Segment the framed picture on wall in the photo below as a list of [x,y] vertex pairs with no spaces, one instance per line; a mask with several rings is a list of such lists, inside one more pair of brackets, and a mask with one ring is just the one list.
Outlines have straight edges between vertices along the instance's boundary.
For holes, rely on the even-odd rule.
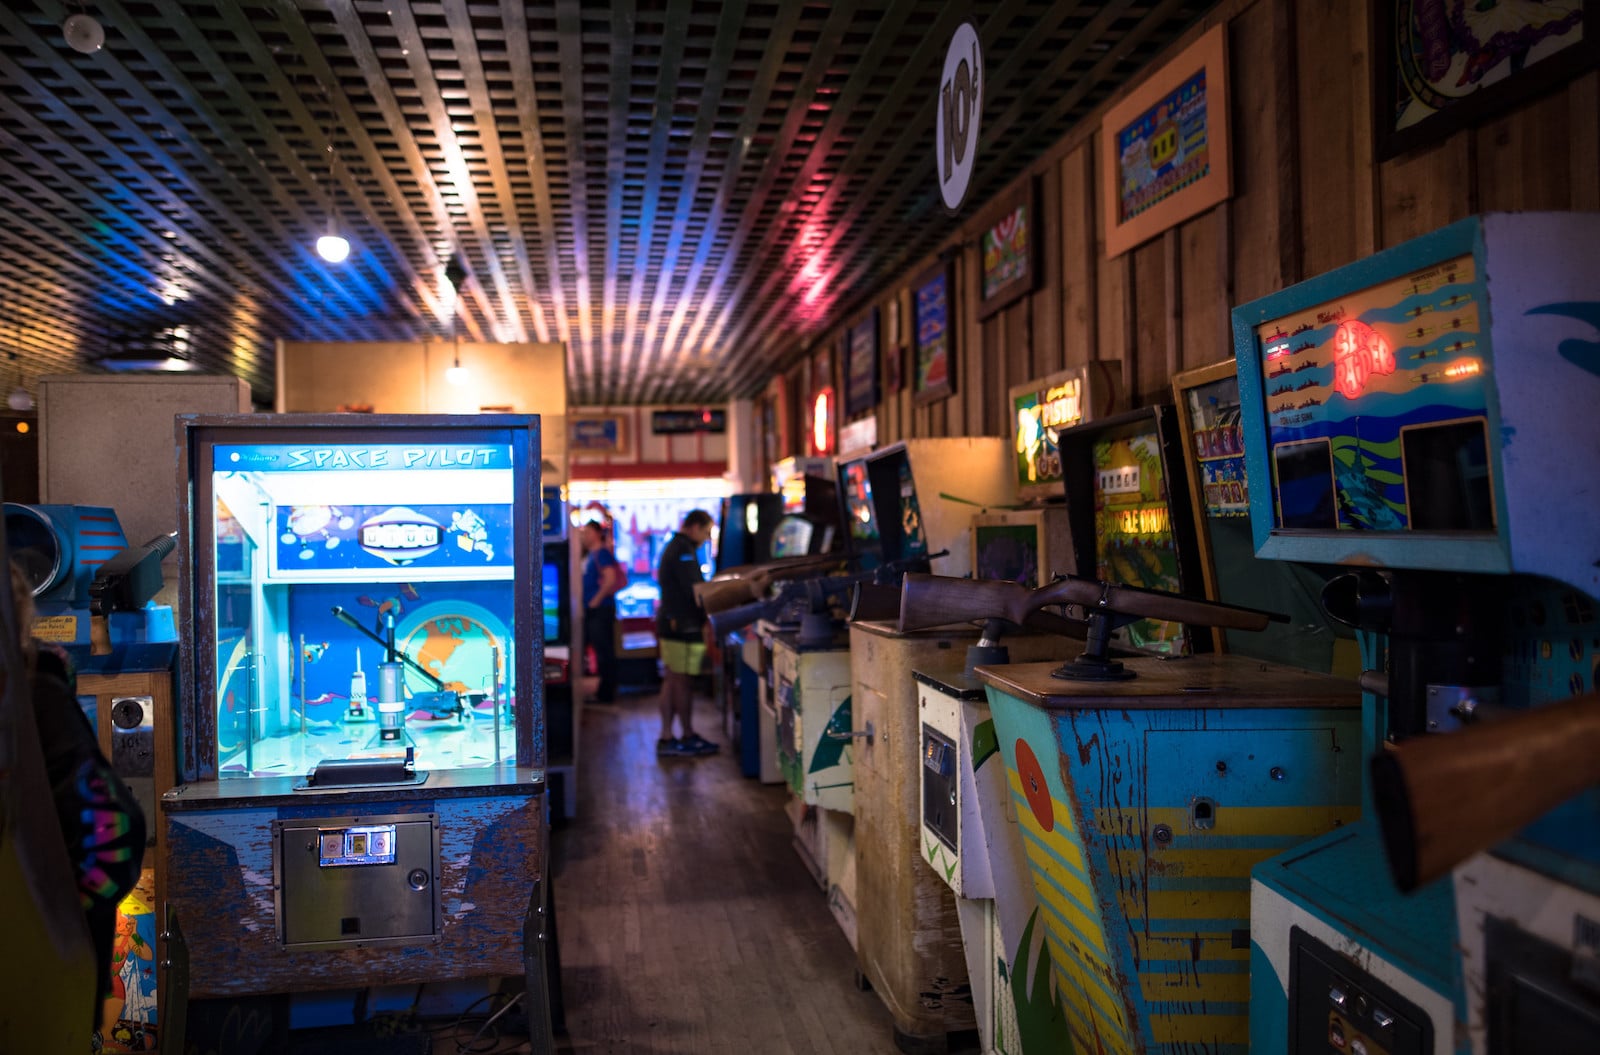
[[570,452],[590,455],[625,456],[630,453],[628,419],[622,414],[580,414],[569,417],[569,435],[568,448]]
[[979,235],[980,275],[978,316],[985,318],[1037,288],[1039,279],[1039,196],[1037,180],[1029,177],[1022,187],[1005,199],[1002,213]]
[[1107,258],[1115,257],[1175,225],[1226,200],[1232,193],[1231,183],[1225,25],[1217,25],[1147,79],[1105,114],[1099,138]]
[[919,405],[950,397],[955,391],[955,333],[953,311],[953,270],[947,262],[942,262],[922,275],[912,286],[913,369],[912,374],[913,399]]
[[879,313],[877,308],[872,308],[865,317],[849,328],[846,335],[847,342],[843,408],[845,417],[850,418],[869,412],[874,409],[879,401]]
[[1507,4],[1451,3],[1423,0],[1376,0],[1374,19],[1374,120],[1376,156],[1382,160],[1439,139],[1562,84],[1600,61],[1600,3],[1590,0]]
[[889,396],[897,395],[904,389],[904,364],[907,352],[905,347],[892,342],[884,356],[885,374],[885,393]]

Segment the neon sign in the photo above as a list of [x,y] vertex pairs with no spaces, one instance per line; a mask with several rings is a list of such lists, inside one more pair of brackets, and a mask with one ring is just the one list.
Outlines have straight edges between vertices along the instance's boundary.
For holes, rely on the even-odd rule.
[[812,442],[815,453],[821,455],[831,454],[833,437],[831,408],[833,397],[833,389],[828,387],[821,390],[816,394],[813,405],[812,424]]
[[1334,335],[1333,346],[1335,360],[1334,383],[1339,393],[1350,400],[1364,393],[1370,377],[1394,374],[1396,363],[1393,348],[1389,341],[1367,324],[1358,320],[1341,323]]

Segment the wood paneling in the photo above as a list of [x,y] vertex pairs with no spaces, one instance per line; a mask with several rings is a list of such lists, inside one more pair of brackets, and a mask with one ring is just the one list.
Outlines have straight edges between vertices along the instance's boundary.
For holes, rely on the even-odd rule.
[[[1234,197],[1113,260],[1105,257],[1093,134],[1111,97],[999,196],[1011,196],[1027,178],[1040,181],[1042,260],[1039,290],[977,324],[978,236],[992,211],[979,204],[947,239],[943,253],[957,252],[956,305],[963,340],[960,390],[944,404],[912,410],[906,395],[878,408],[880,443],[909,436],[1003,434],[1005,389],[1018,381],[1093,359],[1119,359],[1130,406],[1169,399],[1172,373],[1231,355],[1230,309],[1479,211],[1545,209],[1600,210],[1600,73],[1590,73],[1500,117],[1380,164],[1374,159],[1370,7],[1341,0],[1226,0],[1151,64],[1153,69],[1220,21],[1228,22]],[[878,302],[899,295],[930,258],[915,262]]]

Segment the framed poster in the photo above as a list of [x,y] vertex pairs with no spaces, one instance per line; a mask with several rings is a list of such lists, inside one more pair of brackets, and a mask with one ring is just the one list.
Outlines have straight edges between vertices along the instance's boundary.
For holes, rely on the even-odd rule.
[[912,376],[914,402],[920,405],[948,397],[955,393],[955,362],[953,306],[953,271],[947,262],[941,262],[914,283],[912,293],[912,316],[914,365]]
[[574,415],[570,419],[569,452],[613,456],[626,456],[629,452],[627,418],[621,414],[602,414],[598,415]]
[[985,318],[1037,288],[1039,276],[1039,204],[1038,181],[1030,177],[1022,187],[1005,200],[1004,211],[979,237],[980,264],[979,317]]
[[872,411],[879,402],[879,313],[877,308],[872,308],[865,317],[847,330],[846,338],[844,416],[850,418]]
[[1100,132],[1100,143],[1106,251],[1108,259],[1119,255],[1171,227],[1227,199],[1231,194],[1225,25],[1217,25],[1151,76],[1106,114]]
[[1375,7],[1374,102],[1375,151],[1380,161],[1444,137],[1564,83],[1600,61],[1600,5],[1593,0],[1551,0],[1513,4],[1442,3],[1419,0],[1378,0]]

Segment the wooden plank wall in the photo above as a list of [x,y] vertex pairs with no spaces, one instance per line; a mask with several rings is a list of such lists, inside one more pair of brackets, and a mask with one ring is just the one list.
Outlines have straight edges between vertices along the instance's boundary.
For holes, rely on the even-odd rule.
[[[1004,200],[1027,178],[1041,181],[1041,288],[987,319],[977,320],[978,235],[996,210],[981,206],[953,232],[943,252],[955,256],[956,394],[933,405],[914,406],[909,390],[887,394],[876,410],[879,444],[921,436],[1004,435],[1003,404],[1008,386],[1092,359],[1121,359],[1130,406],[1170,400],[1170,378],[1177,372],[1230,356],[1229,309],[1477,212],[1493,210],[1600,210],[1600,73],[1594,72],[1496,119],[1386,162],[1375,163],[1371,125],[1370,5],[1348,0],[1226,0],[1166,55],[1175,54],[1219,21],[1228,24],[1234,196],[1112,261],[1105,258],[1096,140],[1098,113],[1072,132],[998,199]],[[811,358],[798,352],[786,373],[795,422],[807,421]],[[934,261],[925,259],[902,275],[875,304],[899,300],[901,346],[909,344],[909,282]],[[845,326],[865,313],[865,306],[837,322],[812,348],[834,348]],[[880,348],[893,349],[881,332]]]

